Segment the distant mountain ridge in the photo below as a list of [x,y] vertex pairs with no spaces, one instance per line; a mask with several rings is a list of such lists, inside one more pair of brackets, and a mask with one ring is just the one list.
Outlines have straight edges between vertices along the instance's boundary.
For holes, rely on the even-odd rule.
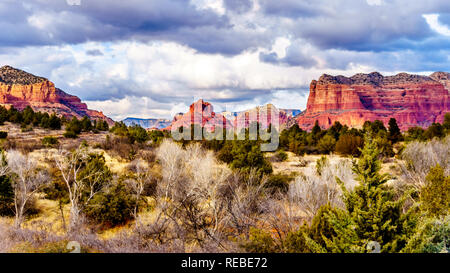
[[165,119],[151,119],[153,118],[145,119],[128,117],[127,119],[121,120],[128,126],[138,125],[146,129],[156,128],[157,129],[162,129],[170,125],[171,124],[171,120]]
[[111,125],[115,122],[106,116],[101,112],[94,110],[88,109],[86,104],[81,102],[79,98],[69,94],[55,87],[54,83],[45,78],[36,76],[25,71],[8,66],[4,66],[0,68],[0,105],[7,107],[13,107],[21,111],[29,105],[33,110],[43,112],[52,113],[69,118],[74,117],[80,118],[86,116],[93,120],[105,120]]

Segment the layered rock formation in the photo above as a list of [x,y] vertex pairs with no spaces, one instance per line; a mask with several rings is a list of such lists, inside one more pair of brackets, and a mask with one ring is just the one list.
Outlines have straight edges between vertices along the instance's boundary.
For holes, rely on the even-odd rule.
[[110,125],[115,122],[106,116],[101,112],[88,109],[86,104],[81,102],[78,97],[70,95],[55,87],[54,83],[44,78],[35,76],[24,71],[8,66],[4,66],[0,68],[0,104],[6,107],[12,106],[17,109],[21,110],[28,106],[32,107],[36,111],[53,113],[70,118],[74,116],[78,118],[86,116],[93,120],[106,120]]
[[428,127],[434,122],[442,122],[446,112],[450,112],[449,79],[450,74],[441,72],[433,73],[430,77],[401,73],[394,76],[384,76],[376,72],[368,74],[357,74],[351,77],[323,75],[318,81],[312,80],[310,87],[310,92],[307,105],[307,110],[297,117],[297,122],[301,128],[308,130],[312,128],[316,120],[322,128],[329,128],[336,120],[351,127],[361,127],[365,121],[382,120],[386,125],[390,118],[395,118],[403,131],[414,126]]
[[185,114],[180,113],[175,116],[170,126],[166,127],[165,130],[182,127],[188,128],[193,124],[199,125],[210,130],[217,127],[241,130],[243,128],[248,128],[252,122],[259,122],[263,128],[272,124],[278,129],[286,127],[289,121],[294,120],[294,115],[300,113],[300,110],[290,109],[277,109],[274,105],[270,104],[263,106],[259,106],[245,111],[237,112],[229,112],[215,113],[211,104],[202,100],[199,100],[191,105],[189,111]]
[[184,114],[177,114],[174,118],[170,126],[163,129],[166,130],[170,130],[182,127],[189,128],[193,125],[199,125],[203,128],[205,128],[210,131],[214,131],[214,129],[218,127],[225,128],[232,128],[232,125],[229,120],[225,118],[222,114],[215,113],[211,104],[201,99],[191,105],[189,111]]

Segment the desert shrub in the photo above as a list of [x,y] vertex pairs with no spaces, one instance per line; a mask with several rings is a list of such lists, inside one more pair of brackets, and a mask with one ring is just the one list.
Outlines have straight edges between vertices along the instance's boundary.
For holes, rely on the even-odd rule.
[[280,192],[285,193],[288,191],[289,187],[289,183],[291,179],[289,176],[280,174],[275,174],[277,175],[270,175],[267,180],[267,181],[264,186],[272,193]]
[[24,123],[22,123],[21,126],[21,132],[29,132],[33,131],[33,128],[31,124],[29,125],[28,125]]
[[0,177],[0,216],[10,216],[14,215],[14,191],[12,185],[11,180],[7,175],[3,175],[1,176]]
[[[71,253],[72,249],[68,249],[67,247],[70,241],[66,240],[59,241],[42,243],[37,246],[35,246],[29,242],[16,245],[10,252],[17,253]],[[80,246],[80,253],[89,253],[96,252],[84,246]]]
[[245,173],[249,173],[254,169],[259,176],[270,174],[274,171],[270,163],[265,157],[263,153],[260,148],[260,144],[256,141],[246,141],[228,141],[221,150],[218,154],[218,158],[222,161],[229,164],[232,169],[240,170]]
[[322,151],[327,154],[335,150],[336,141],[334,137],[330,135],[327,134],[319,140],[318,144],[318,148]]
[[[148,133],[149,138],[152,142],[154,144],[160,144],[162,140],[166,137],[164,133],[164,132],[157,130],[153,130]],[[214,143],[214,140],[213,141]]]
[[424,135],[425,131],[423,128],[419,127],[412,127],[410,128],[409,128],[406,134],[406,139],[407,141],[422,140],[424,139]]
[[444,119],[443,126],[446,131],[447,129],[447,133],[450,133],[448,130],[450,130],[450,112],[448,113],[446,113],[444,117]]
[[408,253],[449,253],[450,249],[450,215],[440,219],[432,218],[425,219],[425,220],[420,222],[415,234],[409,239],[407,244],[401,252]]
[[324,168],[329,166],[329,161],[327,157],[325,156],[321,156],[316,162],[316,171],[317,175],[321,176]]
[[274,156],[272,158],[273,161],[278,162],[282,162],[287,160],[288,159],[288,155],[285,151],[281,150],[277,152],[276,152]]
[[252,253],[272,253],[277,252],[277,248],[274,240],[270,234],[270,233],[266,231],[261,229],[251,228],[250,231],[250,236],[248,240],[246,242],[242,243],[241,247],[246,251]]
[[[187,242],[195,242],[204,247],[207,242],[222,242],[225,230],[247,230],[251,225],[247,224],[252,218],[254,211],[251,215],[243,214],[242,210],[248,211],[258,204],[253,197],[242,192],[251,192],[254,187],[262,189],[262,185],[249,180],[244,186],[241,180],[234,181],[231,172],[225,164],[219,164],[215,158],[213,152],[204,150],[199,143],[191,144],[185,148],[169,139],[164,139],[157,151],[157,159],[161,166],[161,179],[158,183],[156,196],[158,208],[162,214],[161,219],[169,219],[170,222],[174,221],[178,227],[176,232],[177,236],[181,236]],[[234,212],[232,216],[226,212],[230,210]],[[255,197],[262,195],[259,190]]]
[[421,205],[423,210],[428,212],[432,216],[448,215],[450,211],[450,176],[444,176],[444,169],[440,165],[436,165],[436,166],[432,168],[426,177],[426,182],[425,186],[421,190],[420,195]]
[[391,118],[389,121],[388,126],[388,138],[391,143],[394,144],[402,140],[403,138],[399,127],[395,118]]
[[59,144],[59,142],[57,138],[55,137],[49,136],[45,136],[42,140],[42,144],[45,146],[53,146]]
[[0,139],[3,139],[7,138],[8,134],[8,133],[4,131],[0,131]]
[[375,141],[377,145],[381,155],[386,158],[393,157],[395,154],[393,150],[393,146],[391,142],[387,137],[386,133],[381,133],[383,134],[379,134],[373,141]]
[[320,208],[315,215],[310,226],[305,224],[299,228],[299,230],[295,232],[291,232],[287,237],[285,243],[287,252],[296,253],[320,253],[330,251],[327,248],[327,240],[337,236],[337,235],[332,224],[329,220],[329,216],[333,215],[335,218],[338,214],[337,210],[328,204],[327,204],[320,207]]
[[372,121],[374,122],[368,121],[364,122],[363,127],[363,131],[366,133],[371,134],[369,135],[373,138],[383,131],[383,132],[387,132],[387,130],[383,122],[379,120]]
[[424,132],[423,137],[424,139],[429,140],[430,140],[436,137],[437,138],[443,138],[445,135],[444,127],[439,123],[432,123],[432,125],[428,127],[428,129]]
[[62,135],[66,138],[71,138],[73,139],[78,138],[78,134],[73,131],[67,131]]
[[53,130],[60,130],[62,124],[61,119],[54,114],[52,114],[49,119],[48,124],[49,128]]
[[313,252],[310,248],[308,244],[308,235],[309,229],[308,231],[308,226],[304,225],[297,231],[293,232],[289,232],[286,237],[284,244],[285,244],[285,248],[284,251],[288,253],[309,253]]
[[94,222],[109,226],[114,226],[124,224],[133,218],[131,213],[136,204],[136,201],[131,193],[127,189],[123,183],[119,182],[104,191],[97,194],[89,203],[85,210],[86,216]]
[[336,152],[342,155],[347,155],[356,157],[360,155],[361,154],[360,149],[364,145],[364,141],[362,137],[353,135],[351,134],[344,134],[343,136],[342,134],[336,144]]
[[71,121],[66,124],[66,132],[64,133],[64,137],[69,138],[77,138],[83,129],[83,125],[82,122],[75,117],[73,117]]
[[99,131],[109,131],[109,126],[107,122],[103,120],[97,120],[99,121],[95,121],[95,129],[97,129]]
[[414,141],[409,143],[403,151],[400,157],[406,162],[400,165],[402,172],[402,179],[406,182],[414,186],[419,189],[425,185],[427,176],[431,168],[435,167],[438,163],[444,170],[444,175],[450,175],[450,135],[445,138],[440,140],[438,139],[434,139],[427,142]]
[[88,132],[92,130],[93,128],[94,130],[94,128],[90,119],[86,116],[85,116],[81,119],[80,123],[82,130],[83,131]]
[[144,143],[149,140],[149,137],[146,130],[140,126],[138,125],[133,125],[135,126],[128,127],[128,131],[127,136],[131,144],[136,143],[134,142],[140,143]]
[[305,168],[304,173],[298,176],[289,186],[288,196],[290,201],[299,205],[302,210],[307,214],[309,218],[312,218],[320,208],[324,205],[330,204],[335,207],[344,207],[344,205],[341,197],[342,193],[340,188],[336,182],[336,177],[339,177],[350,189],[357,183],[354,179],[349,160],[342,160],[335,164],[326,164],[321,172],[321,176],[318,176],[315,169],[311,167]]

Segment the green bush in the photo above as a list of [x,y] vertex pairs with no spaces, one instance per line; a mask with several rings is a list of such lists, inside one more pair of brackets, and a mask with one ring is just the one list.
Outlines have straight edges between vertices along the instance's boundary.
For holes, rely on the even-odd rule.
[[429,140],[430,140],[436,137],[439,138],[441,138],[445,136],[445,134],[444,127],[439,123],[433,123],[424,133],[423,135],[424,139]]
[[389,141],[385,133],[376,137],[374,140],[376,142],[381,155],[387,158],[392,157],[396,154],[394,152],[393,150],[393,146],[390,140]]
[[347,155],[356,157],[360,155],[361,154],[360,149],[364,145],[364,141],[362,137],[353,135],[351,134],[344,134],[343,136],[342,134],[336,144],[336,152],[342,155]]
[[432,218],[426,219],[419,225],[415,234],[409,240],[405,248],[400,252],[407,253],[450,253],[450,216],[445,217],[440,219]]
[[329,161],[327,157],[325,156],[323,156],[317,160],[316,163],[316,172],[320,177],[322,174],[322,172],[325,166],[329,165]]
[[336,141],[334,137],[330,135],[327,134],[319,140],[318,145],[318,147],[322,152],[327,154],[335,150]]
[[83,124],[75,117],[73,117],[71,121],[66,124],[66,132],[64,133],[64,137],[69,138],[77,138],[83,129]]
[[42,144],[46,146],[53,146],[58,144],[59,142],[57,138],[55,137],[49,136],[45,136],[42,140]]
[[78,138],[78,134],[73,131],[67,131],[62,135],[66,138],[71,138],[75,139],[73,138]]
[[391,118],[389,121],[388,126],[388,130],[389,134],[388,135],[388,139],[394,144],[402,140],[403,138],[399,127],[395,118]]
[[282,162],[287,160],[288,159],[288,155],[285,151],[281,150],[281,151],[276,152],[274,156],[275,160],[279,162]]
[[250,230],[250,235],[248,240],[241,244],[241,247],[246,251],[252,253],[272,253],[277,252],[277,248],[274,240],[270,234],[269,232],[259,229],[252,227]]
[[8,133],[4,131],[0,131],[0,139],[3,139],[7,138],[8,134]]
[[13,215],[14,209],[14,191],[11,183],[11,179],[7,176],[0,176],[0,216],[9,216]]
[[132,194],[127,190],[124,184],[119,182],[103,192],[98,193],[90,202],[85,211],[87,217],[94,222],[107,226],[115,226],[127,223],[132,219],[132,211],[136,204],[136,200]]
[[289,188],[290,177],[286,175],[278,174],[274,175],[270,175],[265,185],[265,186],[271,193],[275,193],[279,191],[283,193],[287,192]]
[[419,127],[412,127],[408,129],[406,139],[408,141],[418,140],[422,140],[424,139],[424,135],[425,131],[423,128]]
[[444,176],[444,170],[439,164],[432,168],[429,172],[426,178],[426,185],[422,188],[420,193],[420,197],[422,204],[422,209],[427,212],[432,216],[448,215],[450,211],[450,176]]
[[135,126],[128,127],[128,131],[127,135],[130,142],[132,144],[136,142],[140,143],[144,143],[149,140],[149,137],[147,132],[145,129],[138,125],[133,125]]

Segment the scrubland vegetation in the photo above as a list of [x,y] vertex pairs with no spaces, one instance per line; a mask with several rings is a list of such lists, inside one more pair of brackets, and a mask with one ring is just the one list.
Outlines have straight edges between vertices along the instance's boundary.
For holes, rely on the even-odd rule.
[[[157,131],[148,132],[139,126],[128,127],[119,122],[110,129],[103,123],[93,123],[87,119],[66,121],[60,119],[60,127],[49,127],[55,134],[34,136],[39,145],[24,149],[19,142],[8,144],[10,136],[4,136],[0,165],[0,252],[68,252],[68,241],[80,242],[82,252],[283,252],[306,253],[371,252],[378,249],[382,252],[448,252],[450,245],[450,114],[443,124],[434,124],[426,130],[414,128],[402,134],[393,118],[387,128],[379,121],[367,122],[362,129],[351,129],[336,122],[328,131],[317,126],[310,132],[303,131],[296,125],[280,133],[280,149],[272,153],[261,153],[259,140],[173,141],[168,133]],[[5,123],[41,126],[40,114],[23,111],[20,118],[10,118],[18,112],[0,109],[0,116]]]

